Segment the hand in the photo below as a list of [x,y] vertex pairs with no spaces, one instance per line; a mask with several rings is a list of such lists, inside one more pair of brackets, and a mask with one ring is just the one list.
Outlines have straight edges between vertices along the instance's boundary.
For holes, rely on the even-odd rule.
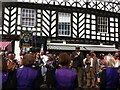
[[11,68],[12,72],[15,68],[16,66],[16,63],[12,62],[8,61],[10,62],[7,63],[9,71]]
[[16,63],[13,63],[12,70],[13,71],[15,69],[16,65]]
[[79,55],[75,55],[75,58],[79,57],[77,56]]

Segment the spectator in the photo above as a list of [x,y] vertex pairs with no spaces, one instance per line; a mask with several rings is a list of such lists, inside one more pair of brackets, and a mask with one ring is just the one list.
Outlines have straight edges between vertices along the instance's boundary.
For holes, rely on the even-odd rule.
[[8,83],[7,88],[12,89],[16,89],[16,71],[18,67],[18,65],[15,59],[15,54],[13,52],[9,52],[7,56],[8,60],[7,58],[7,62],[8,76]]
[[104,53],[101,53],[100,56],[99,64],[100,68],[100,70],[104,69],[106,66],[106,60],[104,59],[105,55]]
[[46,83],[48,88],[53,88],[51,89],[55,88],[55,60],[53,58],[52,54],[49,54],[47,63],[46,64],[47,69],[46,76]]
[[87,58],[85,62],[87,66],[86,65],[86,69],[87,83],[87,87],[93,87],[93,89],[96,85],[95,80],[95,76],[98,72],[99,71],[99,67],[98,58],[97,58],[95,53],[92,51],[91,50],[89,56],[87,56]]
[[20,55],[19,67],[23,65],[22,64],[23,57],[26,53],[27,52],[22,52]]
[[96,82],[99,87],[100,81],[100,76],[103,70],[106,69],[106,60],[104,59],[105,55],[106,54],[102,53],[100,54],[99,65],[99,71],[96,75]]
[[42,70],[42,75],[44,79],[44,83],[46,80],[46,70],[47,72],[46,64],[48,60],[48,55],[47,57],[44,53],[44,50],[41,50],[40,55],[41,60],[42,59],[43,64],[41,68]]
[[40,82],[41,80],[40,85],[44,84],[43,83],[43,80],[41,68],[43,63],[40,57],[40,53],[38,52],[36,52],[35,55],[35,60],[34,65],[33,65],[36,70],[38,70],[38,72],[40,75]]
[[118,78],[118,73],[117,68],[113,67],[115,66],[115,60],[113,56],[111,55],[107,55],[105,56],[106,64],[106,69],[105,69],[101,72],[100,79],[100,89],[103,90],[109,90],[109,89],[113,90],[117,90]]
[[56,86],[57,90],[74,90],[76,82],[77,77],[77,73],[73,70],[69,68],[70,60],[70,58],[68,54],[66,53],[62,53],[59,55],[59,59],[58,59],[61,66],[61,68],[60,69],[56,69],[55,76],[56,82]]
[[13,52],[9,52],[7,58],[8,56],[7,62],[7,66],[9,71],[13,71],[18,68],[18,64],[16,59],[15,61],[15,54]]
[[0,76],[2,77],[2,81],[0,81],[0,87],[2,90],[6,90],[7,89],[8,77],[7,67],[7,63],[5,59],[1,54],[0,57],[2,60],[0,60]]
[[43,63],[41,57],[40,58],[40,53],[36,52],[38,53],[35,53],[35,63],[34,61],[35,68],[37,68],[41,69],[41,64]]
[[117,69],[120,65],[119,54],[119,52],[115,52],[114,56],[115,62],[115,66]]
[[82,72],[83,74],[83,62],[84,56],[82,52],[80,52],[80,47],[76,47],[76,50],[73,52],[72,53],[71,58],[73,62],[72,63],[73,65],[72,66],[75,71],[77,71],[77,75],[78,85],[79,88],[81,88],[83,84],[82,80],[83,82],[82,78],[83,78]]
[[[119,79],[118,90],[120,90],[120,66],[119,64],[118,71],[119,75]],[[120,59],[120,52],[118,52],[119,54],[119,61]]]

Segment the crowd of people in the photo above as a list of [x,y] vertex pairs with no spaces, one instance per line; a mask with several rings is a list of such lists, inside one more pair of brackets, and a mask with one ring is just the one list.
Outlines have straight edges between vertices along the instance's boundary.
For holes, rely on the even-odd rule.
[[31,53],[33,52],[21,53],[20,58],[21,56],[20,61],[16,60],[15,57],[15,53],[11,52],[4,52],[0,54],[1,59],[0,62],[0,68],[1,66],[0,72],[0,76],[2,76],[2,83],[1,81],[2,90],[6,90],[10,89],[17,90],[32,90],[41,89],[44,84],[48,90],[50,89],[55,90],[74,90],[77,88],[81,89],[86,88],[98,88],[101,90],[110,90],[108,89],[115,90],[119,90],[120,88],[120,53],[118,52],[114,52],[114,54],[109,53],[105,55],[104,53],[101,53],[99,59],[96,55],[94,51],[90,51],[86,56],[80,51],[80,47],[76,47],[75,51],[69,54],[66,52],[59,53],[59,55],[53,54],[48,51],[44,52],[42,49],[40,52]]

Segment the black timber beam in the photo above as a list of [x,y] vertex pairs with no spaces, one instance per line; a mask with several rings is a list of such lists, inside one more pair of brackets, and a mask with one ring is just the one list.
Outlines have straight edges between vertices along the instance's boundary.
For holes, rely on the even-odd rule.
[[48,10],[52,10],[60,12],[74,12],[87,13],[92,14],[105,16],[110,17],[108,16],[115,17],[119,17],[119,13],[118,13],[107,11],[97,9],[87,8],[74,7],[70,6],[66,6],[56,5],[42,4],[31,3],[25,2],[2,2],[3,7],[17,7],[24,8],[39,9]]

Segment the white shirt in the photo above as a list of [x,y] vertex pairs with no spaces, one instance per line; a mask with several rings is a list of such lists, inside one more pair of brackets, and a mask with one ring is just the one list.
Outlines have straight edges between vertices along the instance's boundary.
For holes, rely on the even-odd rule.
[[116,60],[115,63],[116,61],[115,66],[116,67],[118,68],[120,65],[120,60]]
[[91,61],[90,66],[91,67],[93,67],[93,58],[90,58],[90,63]]
[[48,60],[48,56],[44,55],[42,55],[41,58],[44,63],[45,66]]

